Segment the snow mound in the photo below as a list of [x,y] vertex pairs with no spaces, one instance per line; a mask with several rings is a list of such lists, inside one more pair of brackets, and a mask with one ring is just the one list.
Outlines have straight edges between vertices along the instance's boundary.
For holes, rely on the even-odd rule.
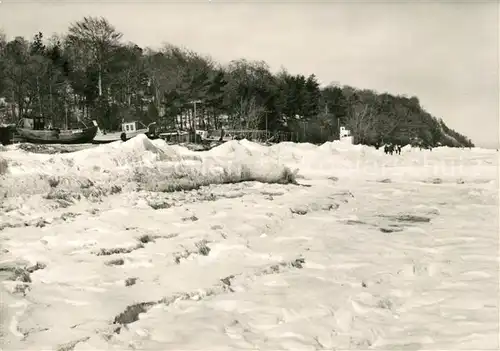
[[400,155],[386,155],[382,150],[360,145],[354,145],[341,141],[328,142],[318,146],[312,144],[287,142],[266,146],[246,140],[232,140],[208,151],[196,152],[178,145],[168,145],[162,140],[150,140],[144,135],[140,135],[126,142],[118,141],[113,143],[62,154],[39,154],[26,151],[18,146],[10,146],[1,152],[0,167],[0,196],[30,195],[66,191],[78,193],[85,189],[91,195],[127,190],[146,189],[160,191],[171,191],[196,188],[203,185],[229,183],[254,180],[269,183],[293,183],[298,174],[303,178],[345,178],[360,177],[366,179],[399,179],[419,181],[436,178],[467,182],[469,178],[496,179],[496,167],[499,155],[494,150],[474,149],[454,149],[446,147],[435,148],[431,151],[405,147]]
[[286,166],[269,157],[254,154],[238,142],[230,142],[208,152],[194,152],[179,146],[170,146],[161,140],[151,141],[144,135],[140,135],[126,142],[120,141],[71,153],[50,155],[30,153],[16,148],[11,148],[2,154],[0,179],[1,191],[5,197],[49,193],[49,196],[61,196],[68,193],[84,193],[84,197],[107,194],[123,190],[135,190],[139,188],[161,191],[171,191],[196,188],[203,185],[249,181],[254,180],[269,183],[287,183],[294,182],[294,173]]

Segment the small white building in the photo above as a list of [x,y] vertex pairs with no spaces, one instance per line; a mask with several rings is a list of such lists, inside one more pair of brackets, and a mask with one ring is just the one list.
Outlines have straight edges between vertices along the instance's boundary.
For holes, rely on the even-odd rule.
[[340,126],[340,132],[339,134],[340,138],[343,138],[351,136],[350,130],[346,129],[346,127],[344,126]]

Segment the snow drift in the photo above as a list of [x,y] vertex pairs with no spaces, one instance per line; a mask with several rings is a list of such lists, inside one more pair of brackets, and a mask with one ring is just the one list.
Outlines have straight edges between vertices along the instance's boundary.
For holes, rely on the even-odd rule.
[[97,191],[103,194],[112,193],[121,189],[136,190],[141,188],[160,191],[186,190],[196,188],[203,185],[230,183],[253,180],[268,183],[295,183],[294,173],[285,165],[269,157],[252,154],[238,142],[230,142],[206,153],[197,153],[178,146],[170,146],[162,141],[152,141],[142,134],[124,143],[117,142],[103,146],[90,148],[72,153],[49,155],[26,152],[14,146],[3,152],[0,161],[1,190],[3,197],[38,194],[57,191],[82,192],[91,195]]
[[405,146],[402,155],[391,156],[369,147],[338,142],[329,142],[319,146],[287,142],[273,145],[269,147],[245,140],[228,142],[207,152],[195,152],[180,146],[171,146],[160,140],[151,141],[145,135],[140,135],[124,143],[120,141],[102,146],[89,148],[71,153],[48,155],[23,151],[19,146],[10,146],[0,153],[0,197],[66,192],[82,194],[86,197],[139,189],[159,191],[169,191],[193,189],[204,185],[230,183],[253,180],[268,183],[294,183],[297,175],[304,178],[351,177],[359,176],[369,179],[383,179],[387,177],[425,181],[440,178],[460,182],[479,178],[492,179],[491,154],[494,150],[473,149],[467,150],[443,148],[421,151]]

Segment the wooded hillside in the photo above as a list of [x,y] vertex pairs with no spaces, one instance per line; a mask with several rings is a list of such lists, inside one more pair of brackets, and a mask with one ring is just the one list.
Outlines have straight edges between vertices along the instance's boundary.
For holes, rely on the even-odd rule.
[[194,127],[193,101],[197,101],[198,128],[209,129],[257,129],[295,133],[294,141],[322,142],[338,138],[339,125],[345,125],[353,133],[355,143],[374,145],[390,142],[405,145],[418,138],[424,146],[473,146],[470,139],[447,127],[443,121],[434,117],[421,107],[417,98],[375,92],[346,86],[329,86],[321,88],[314,74],[293,75],[284,70],[274,75],[264,61],[252,62],[242,59],[233,61],[228,65],[221,65],[209,57],[177,46],[167,45],[157,51],[126,42],[118,30],[104,18],[87,17],[71,25],[67,33],[46,38],[41,32],[28,39],[21,37],[6,42],[5,35],[0,36],[0,116],[5,121],[16,122],[21,116],[40,115],[53,121],[54,125],[62,125],[68,116],[70,120],[97,119],[102,128],[110,130],[117,129],[122,121],[140,119],[146,124],[155,120],[162,129],[188,129]]

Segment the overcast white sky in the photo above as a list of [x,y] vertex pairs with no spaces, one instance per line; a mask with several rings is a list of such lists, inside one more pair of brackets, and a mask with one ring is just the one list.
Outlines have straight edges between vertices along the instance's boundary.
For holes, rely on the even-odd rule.
[[124,34],[124,39],[145,46],[158,47],[164,42],[185,46],[196,51],[208,54],[220,61],[225,62],[238,58],[265,60],[274,71],[283,66],[293,73],[314,74],[324,83],[333,82],[397,94],[417,95],[426,110],[437,117],[442,117],[450,127],[468,136],[479,146],[499,147],[499,6],[497,1],[454,2],[448,1],[386,1],[382,2],[340,1],[219,1],[125,1],[35,1],[3,0],[0,6],[0,26],[9,37],[19,35],[31,37],[40,30],[48,36],[54,32],[63,33],[71,23],[87,15],[104,16]]

